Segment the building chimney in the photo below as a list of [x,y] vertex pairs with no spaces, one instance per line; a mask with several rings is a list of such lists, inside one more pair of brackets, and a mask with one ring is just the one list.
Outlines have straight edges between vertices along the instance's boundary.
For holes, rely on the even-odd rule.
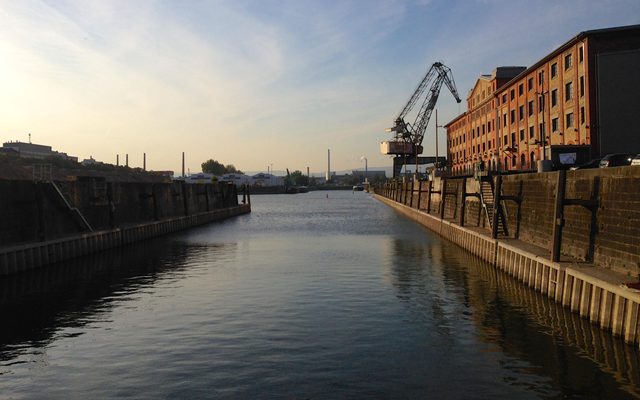
[[327,183],[330,182],[331,178],[330,160],[330,149],[328,149],[328,157],[327,170],[326,179]]
[[143,153],[143,171],[146,171],[146,153]]
[[182,176],[184,179],[185,175],[185,154],[186,153],[182,152]]

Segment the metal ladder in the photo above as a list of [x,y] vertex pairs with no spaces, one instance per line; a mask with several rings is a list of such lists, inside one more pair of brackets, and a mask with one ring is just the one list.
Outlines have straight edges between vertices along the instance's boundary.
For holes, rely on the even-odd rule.
[[496,209],[493,184],[491,177],[482,177],[480,180],[480,190],[481,202],[487,217],[488,225],[492,230],[493,219],[494,213],[497,212],[498,235],[508,236],[508,231],[504,214],[501,205]]

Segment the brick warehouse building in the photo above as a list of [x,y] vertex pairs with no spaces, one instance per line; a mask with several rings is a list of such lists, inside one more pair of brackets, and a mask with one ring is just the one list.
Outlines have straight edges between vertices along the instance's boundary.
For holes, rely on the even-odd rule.
[[483,162],[488,170],[535,170],[537,160],[544,159],[551,160],[556,167],[575,165],[615,152],[640,152],[640,126],[637,120],[640,110],[640,25],[583,31],[530,67],[498,67],[489,75],[481,75],[467,97],[467,111],[445,125],[447,132],[447,157],[453,174],[471,173],[475,164]]

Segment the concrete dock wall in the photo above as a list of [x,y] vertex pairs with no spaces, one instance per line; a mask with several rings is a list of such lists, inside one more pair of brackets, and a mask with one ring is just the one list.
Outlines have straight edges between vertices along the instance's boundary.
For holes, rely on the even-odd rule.
[[0,180],[0,275],[7,275],[93,253],[180,230],[250,212],[250,204],[239,205],[236,187],[231,184],[206,184],[123,182],[107,182],[102,178],[78,178],[73,180],[54,182],[39,182],[23,180]]
[[32,243],[0,248],[0,276],[18,273],[27,270],[120,246],[182,230],[195,226],[221,220],[250,212],[250,204],[243,204],[238,206],[219,209],[187,216],[171,218],[159,221],[136,224],[119,228],[75,235],[48,241]]
[[166,183],[143,183],[107,182],[101,178],[79,178],[71,181],[39,182],[20,180],[0,180],[0,248],[15,244],[54,240],[65,236],[115,228],[130,224],[135,224],[193,215],[238,205],[236,188],[232,184],[186,184],[182,182]]
[[[638,271],[640,267],[640,218],[640,166],[604,170],[572,171],[562,175],[558,172],[551,173],[504,176],[501,194],[508,198],[504,202],[510,237],[493,237],[479,199],[474,192],[480,185],[472,179],[457,179],[457,185],[451,185],[452,179],[388,185],[376,191],[378,198],[406,216],[418,222],[518,280],[523,284],[540,292],[584,318],[630,343],[640,345],[640,292],[624,284],[638,281]],[[557,234],[553,218],[558,204],[563,204],[562,228],[559,245],[562,257],[554,261],[551,247]],[[558,185],[565,185],[561,200],[558,196]],[[454,193],[458,193],[458,198],[453,202]],[[429,200],[429,190],[435,199]]]

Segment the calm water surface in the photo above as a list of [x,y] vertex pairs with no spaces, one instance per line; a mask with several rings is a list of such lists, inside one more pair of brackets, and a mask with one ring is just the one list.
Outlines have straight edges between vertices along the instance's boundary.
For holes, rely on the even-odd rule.
[[639,395],[638,352],[533,292],[402,217],[367,194],[346,192],[316,192],[294,195],[254,196],[252,214],[0,281],[0,398],[289,398],[329,399],[352,398],[502,398],[629,398]]

